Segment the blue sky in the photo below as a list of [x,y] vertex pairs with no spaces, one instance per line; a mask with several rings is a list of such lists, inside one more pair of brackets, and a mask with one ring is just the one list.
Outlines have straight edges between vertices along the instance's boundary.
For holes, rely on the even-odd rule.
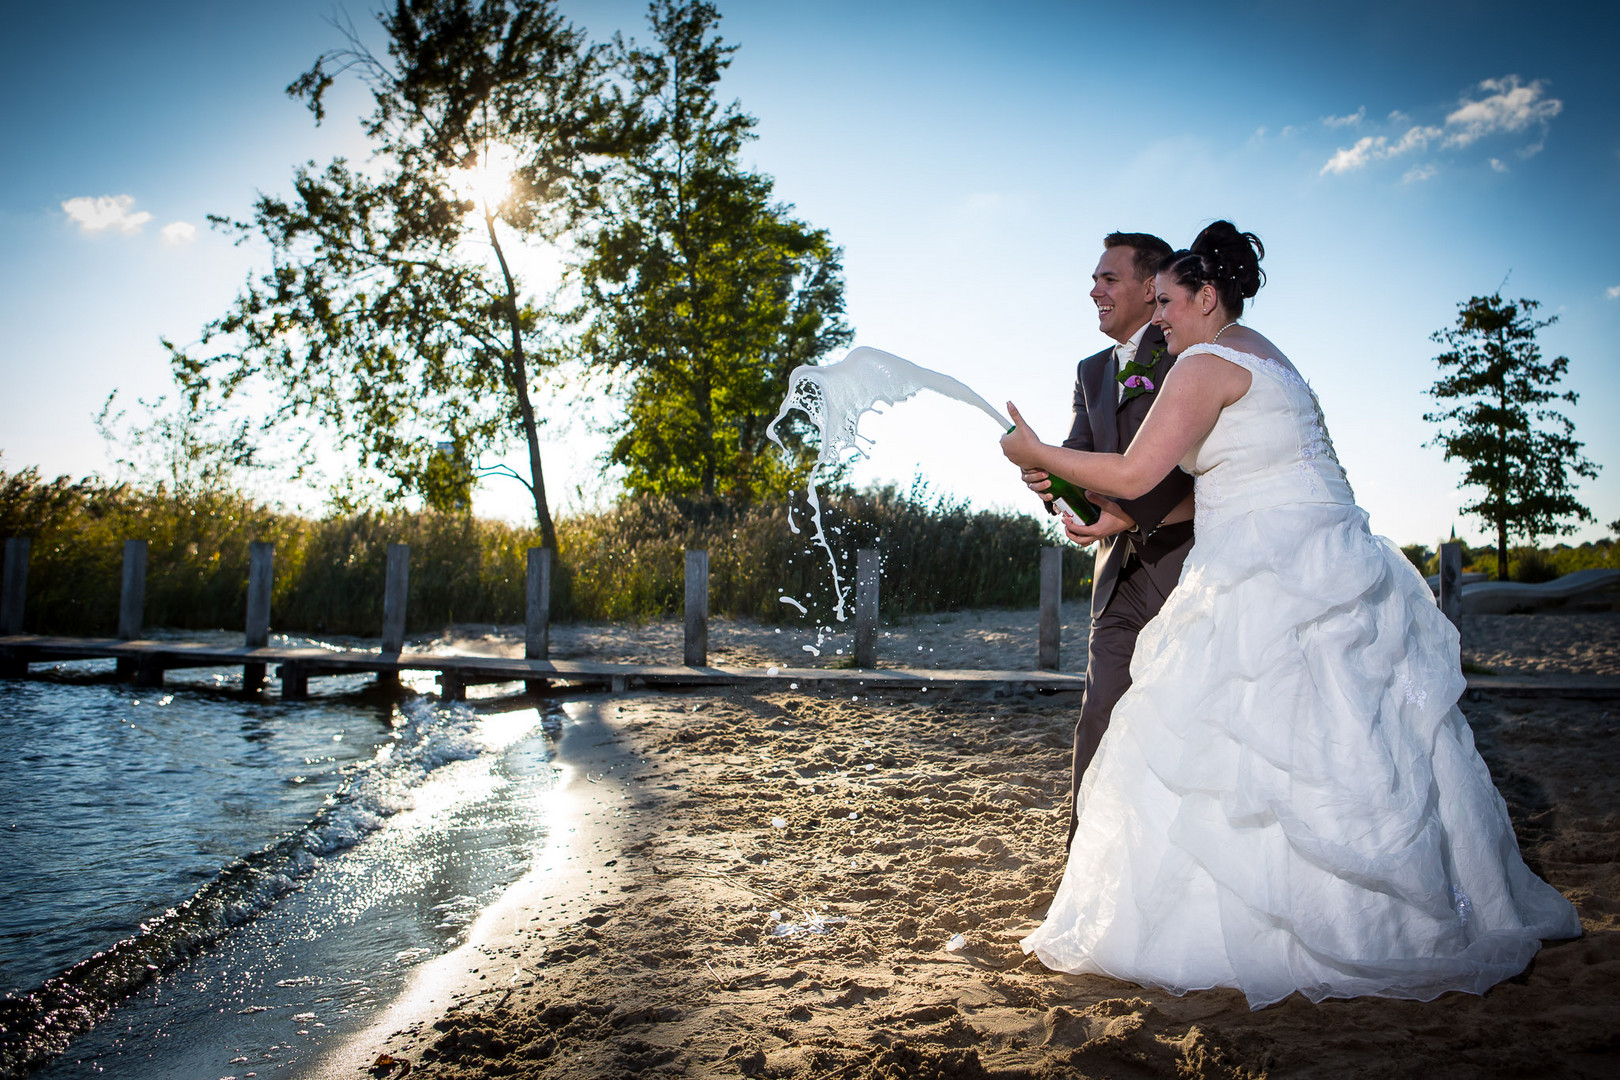
[[[1580,492],[1599,520],[1575,538],[1597,538],[1620,513],[1620,269],[1616,197],[1620,192],[1620,94],[1609,75],[1620,17],[1601,7],[1541,16],[1504,3],[1075,3],[720,0],[723,36],[740,47],[725,87],[760,122],[749,160],[776,179],[778,195],[844,247],[849,313],[858,341],[955,375],[996,403],[1011,397],[1049,439],[1065,430],[1075,360],[1103,345],[1086,291],[1101,235],[1114,229],[1153,231],[1182,246],[1208,221],[1226,216],[1265,239],[1270,281],[1246,319],[1282,346],[1319,391],[1337,449],[1377,530],[1401,542],[1484,536],[1481,524],[1457,517],[1459,468],[1425,446],[1435,331],[1453,321],[1459,301],[1497,289],[1537,299],[1561,321],[1542,333],[1546,352],[1570,356],[1576,431],[1604,472]],[[159,395],[169,379],[159,337],[190,343],[265,255],[207,229],[206,214],[244,215],[257,191],[285,191],[296,163],[366,153],[355,122],[367,102],[350,86],[319,129],[282,89],[339,40],[328,0],[34,5],[11,12],[0,50],[1,130],[9,166],[0,177],[0,359],[8,391],[0,400],[2,466],[78,475],[112,469],[92,419],[107,394]],[[857,477],[909,483],[913,474],[984,507],[1029,507],[980,414],[943,399],[918,398],[869,423],[877,446]],[[592,438],[566,385],[546,402],[548,483],[563,510],[604,499]],[[594,36],[646,36],[643,3],[575,0],[559,7]],[[489,480],[476,496],[480,512],[521,519],[524,493],[511,481]],[[369,33],[371,6],[350,4],[348,14]]]

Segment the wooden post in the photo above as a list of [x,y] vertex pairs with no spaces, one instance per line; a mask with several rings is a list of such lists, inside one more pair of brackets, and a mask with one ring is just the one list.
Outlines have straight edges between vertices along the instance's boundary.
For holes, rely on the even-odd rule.
[[117,637],[123,640],[131,640],[139,637],[142,630],[144,607],[144,589],[147,569],[148,541],[144,539],[129,539],[124,544],[122,582]]
[[708,551],[687,550],[685,554],[685,608],[684,663],[688,666],[706,666],[707,657],[708,572]]
[[[409,545],[392,543],[388,546],[387,555],[383,622],[380,651],[384,655],[398,655],[403,649],[405,632],[409,574]],[[400,683],[399,672],[395,671],[378,671],[376,685],[383,688],[397,688]]]
[[[527,553],[526,608],[525,617],[525,660],[546,660],[549,654],[549,621],[552,551],[542,548],[528,548]],[[549,681],[544,679],[526,680],[526,690],[532,694],[542,693],[549,688]]]
[[[268,646],[273,575],[274,543],[254,541],[249,544],[249,577],[246,605],[244,645],[249,648],[264,648]],[[243,666],[243,690],[250,693],[260,691],[265,680],[266,664],[261,662],[249,662]]]
[[409,545],[392,543],[388,546],[381,651],[385,654],[402,652],[405,634],[409,568]]
[[875,646],[875,635],[879,603],[880,568],[879,552],[874,549],[857,549],[854,663],[859,668],[873,668],[877,666]]
[[1453,542],[1440,544],[1439,555],[1439,577],[1438,604],[1443,614],[1459,629],[1462,611],[1461,558],[1461,544]]
[[1040,594],[1037,666],[1039,670],[1058,670],[1060,663],[1062,570],[1062,548],[1046,547],[1041,550],[1040,569]]
[[281,698],[285,701],[308,699],[308,670],[304,664],[297,662],[284,662],[279,667],[277,673],[281,682]]
[[439,674],[438,679],[441,700],[445,702],[457,702],[466,700],[466,684],[462,676],[448,671],[444,671]]
[[31,541],[28,536],[7,538],[5,546],[3,584],[0,588],[0,635],[19,635],[23,633],[27,575]]

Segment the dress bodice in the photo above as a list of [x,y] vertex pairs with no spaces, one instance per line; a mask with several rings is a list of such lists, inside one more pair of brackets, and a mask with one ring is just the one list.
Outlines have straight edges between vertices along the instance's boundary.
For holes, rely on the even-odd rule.
[[1331,444],[1317,397],[1294,368],[1280,360],[1255,355],[1216,344],[1200,344],[1187,353],[1206,352],[1251,371],[1252,380],[1249,392],[1223,410],[1211,431],[1179,463],[1195,478],[1196,528],[1200,531],[1234,516],[1268,508],[1306,503],[1354,503],[1354,496]]

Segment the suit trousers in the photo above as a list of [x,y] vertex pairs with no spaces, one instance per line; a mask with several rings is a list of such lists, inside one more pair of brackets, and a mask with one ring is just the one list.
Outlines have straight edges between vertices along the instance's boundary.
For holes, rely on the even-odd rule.
[[1104,611],[1093,619],[1090,630],[1087,669],[1080,716],[1074,731],[1071,781],[1069,839],[1071,843],[1078,824],[1078,794],[1082,779],[1110,722],[1112,710],[1131,684],[1130,666],[1139,632],[1156,616],[1176,584],[1193,541],[1193,524],[1189,521],[1162,527],[1126,557]]

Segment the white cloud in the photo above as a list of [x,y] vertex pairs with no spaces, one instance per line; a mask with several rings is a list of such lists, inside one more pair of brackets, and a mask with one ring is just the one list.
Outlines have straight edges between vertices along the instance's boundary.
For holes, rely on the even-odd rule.
[[1411,167],[1403,176],[1403,182],[1408,184],[1420,182],[1430,179],[1439,173],[1437,167],[1431,164],[1424,163]]
[[[1547,96],[1545,82],[1539,79],[1526,83],[1516,74],[1497,79],[1486,79],[1462,96],[1460,104],[1446,116],[1443,126],[1412,124],[1409,116],[1396,109],[1389,114],[1388,123],[1395,127],[1408,126],[1402,135],[1365,135],[1350,147],[1340,147],[1319,171],[1321,175],[1344,173],[1365,167],[1372,162],[1424,151],[1436,144],[1447,149],[1463,149],[1489,136],[1539,131],[1541,139],[1515,152],[1524,159],[1542,151],[1549,122],[1563,110],[1562,101]],[[1323,123],[1330,127],[1359,126],[1365,115],[1365,107],[1346,117],[1323,117]],[[1507,171],[1498,158],[1491,158],[1492,169]],[[1409,170],[1407,180],[1422,170]],[[1428,170],[1417,178],[1426,178],[1434,173]]]
[[1549,121],[1562,111],[1563,104],[1559,99],[1546,97],[1544,80],[1534,80],[1526,86],[1517,75],[1509,75],[1501,79],[1486,79],[1475,89],[1488,95],[1473,101],[1465,97],[1459,107],[1446,117],[1447,146],[1463,147],[1488,136],[1500,133],[1519,133],[1535,125],[1544,132]]
[[144,224],[151,220],[152,215],[145,211],[131,212],[135,199],[127,194],[118,196],[78,197],[61,202],[61,207],[70,219],[78,223],[82,232],[93,233],[115,228],[127,234],[137,233]]
[[164,226],[160,231],[161,238],[167,244],[178,246],[189,244],[195,240],[197,233],[197,227],[185,221],[175,221]]
[[1358,140],[1352,147],[1339,149],[1321,170],[1321,174],[1349,172],[1363,167],[1370,161],[1387,155],[1387,138],[1383,136],[1365,136]]
[[1610,299],[1620,299],[1620,285],[1610,287],[1605,290],[1606,296]]
[[1428,144],[1442,134],[1440,129],[1432,127],[1413,126],[1391,144],[1387,136],[1364,136],[1351,147],[1339,149],[1323,167],[1320,174],[1349,172],[1363,167],[1373,161],[1391,158],[1426,148]]

